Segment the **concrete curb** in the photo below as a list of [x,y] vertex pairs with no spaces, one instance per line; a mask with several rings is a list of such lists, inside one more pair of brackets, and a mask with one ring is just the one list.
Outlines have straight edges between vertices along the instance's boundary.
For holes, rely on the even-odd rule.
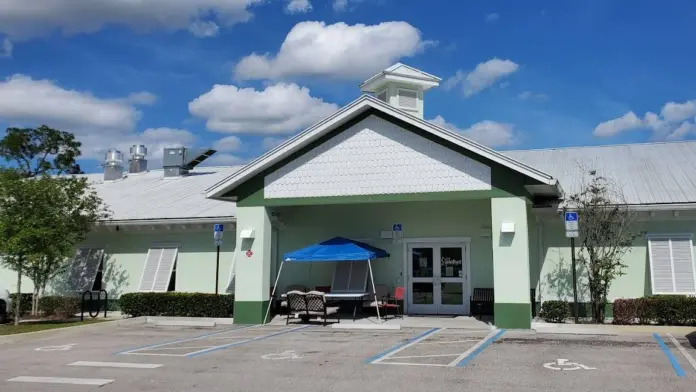
[[401,324],[342,324],[338,324],[332,324],[331,327],[332,329],[345,330],[401,330]]
[[157,326],[171,326],[194,327],[204,327],[213,328],[219,325],[233,325],[233,318],[219,318],[197,317],[175,317],[153,316],[147,316],[145,322],[145,324]]

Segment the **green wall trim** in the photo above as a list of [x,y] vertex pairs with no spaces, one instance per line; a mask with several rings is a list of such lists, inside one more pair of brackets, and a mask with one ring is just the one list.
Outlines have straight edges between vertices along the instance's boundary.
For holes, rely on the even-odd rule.
[[[535,180],[460,146],[449,142],[419,128],[401,121],[391,116],[371,108],[350,121],[323,136],[286,158],[247,180],[236,188],[226,193],[223,197],[237,197],[237,206],[241,207],[250,206],[283,206],[383,202],[454,200],[499,197],[531,197],[524,185],[539,184]],[[448,192],[432,193],[333,197],[287,198],[269,199],[264,197],[264,177],[277,170],[368,117],[374,115],[397,125],[402,128],[491,167],[491,177],[492,189],[488,191]]]
[[234,324],[260,324],[264,322],[264,318],[268,307],[269,301],[235,301],[234,306]]
[[496,327],[508,329],[531,329],[531,303],[494,303],[494,322]]

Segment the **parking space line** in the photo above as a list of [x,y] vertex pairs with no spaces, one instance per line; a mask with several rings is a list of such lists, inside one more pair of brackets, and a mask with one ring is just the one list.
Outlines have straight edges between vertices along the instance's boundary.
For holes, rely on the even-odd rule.
[[453,366],[462,367],[470,362],[487,347],[501,337],[506,330],[502,329],[493,331],[478,343],[448,364],[448,366]]
[[245,344],[250,342],[257,341],[269,338],[304,329],[309,327],[312,325],[307,325],[298,327],[287,330],[284,330],[270,334],[264,335],[257,337],[241,341],[214,347],[203,350],[192,352],[185,355],[187,357],[193,357],[224,349]]
[[653,337],[657,342],[659,346],[667,357],[673,368],[675,372],[678,377],[685,377],[685,373],[679,364],[677,360],[671,352],[668,347],[663,340],[657,333],[653,333]]
[[434,367],[432,366],[439,367],[450,367],[449,365],[445,364],[434,364],[418,363],[398,362],[382,362],[382,364],[395,365],[416,366],[425,366]]
[[425,332],[395,346],[385,351],[367,359],[365,362],[367,364],[374,364],[379,363],[390,356],[399,352],[415,344],[440,331],[444,330],[444,328],[433,328]]
[[153,345],[144,346],[116,353],[116,355],[121,354],[132,354],[136,351],[140,351],[172,344],[180,343],[202,339],[207,337],[219,335],[236,331],[244,330],[260,326],[260,324],[256,325],[252,325],[239,328],[235,328],[229,329],[223,331],[212,333],[202,335],[191,338],[181,339]]
[[447,357],[458,356],[459,354],[460,353],[455,353],[453,354],[435,354],[425,355],[405,356],[392,356],[388,358],[389,360],[396,359],[400,359],[419,358],[440,357]]
[[81,361],[71,363],[67,366],[74,366],[97,367],[105,367],[122,368],[145,369],[151,369],[158,368],[164,366],[161,364],[137,363],[115,362],[103,362]]
[[134,352],[130,353],[130,352],[125,354],[130,355],[149,356],[159,356],[178,357],[183,357],[187,355],[185,354],[176,354],[156,353],[144,353]]
[[[465,340],[445,341],[423,342],[419,343],[422,345],[431,344],[446,344],[461,343],[476,342],[480,340],[478,339],[463,339]],[[455,354],[458,355],[460,354]]]
[[681,344],[671,333],[667,333],[666,335],[672,342],[677,348],[685,357],[695,370],[696,370],[696,361],[686,350]]
[[115,380],[105,379],[74,378],[50,377],[41,377],[25,376],[21,376],[6,380],[10,382],[43,383],[62,384],[83,385],[87,385],[102,386],[113,382]]
[[142,351],[157,351],[172,350],[189,349],[194,350],[192,349],[198,350],[208,348],[217,347],[214,345],[209,345],[207,346],[187,346],[183,347],[179,346],[173,347],[159,347],[148,349]]

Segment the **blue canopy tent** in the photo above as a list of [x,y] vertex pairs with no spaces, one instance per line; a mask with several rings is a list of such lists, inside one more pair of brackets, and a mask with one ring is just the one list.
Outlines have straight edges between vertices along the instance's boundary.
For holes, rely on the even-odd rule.
[[[283,267],[285,262],[340,262],[367,261],[372,288],[374,294],[378,320],[381,320],[379,313],[378,303],[371,263],[373,259],[389,257],[389,253],[383,250],[361,242],[341,237],[336,237],[326,241],[284,254],[273,289],[271,296],[274,296]],[[268,316],[268,309],[267,311],[266,320]]]

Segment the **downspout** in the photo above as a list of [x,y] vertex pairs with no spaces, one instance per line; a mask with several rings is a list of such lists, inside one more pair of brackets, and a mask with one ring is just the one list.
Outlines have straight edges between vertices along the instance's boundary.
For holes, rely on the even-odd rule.
[[[541,282],[543,262],[545,257],[544,252],[543,229],[543,220],[538,216],[536,216],[537,226],[537,243],[538,251],[537,266],[538,278],[537,280],[535,300],[539,299],[539,302],[541,302],[541,291],[542,287]],[[534,306],[534,310],[533,314],[536,315],[537,314],[536,307],[536,302],[532,305]]]

